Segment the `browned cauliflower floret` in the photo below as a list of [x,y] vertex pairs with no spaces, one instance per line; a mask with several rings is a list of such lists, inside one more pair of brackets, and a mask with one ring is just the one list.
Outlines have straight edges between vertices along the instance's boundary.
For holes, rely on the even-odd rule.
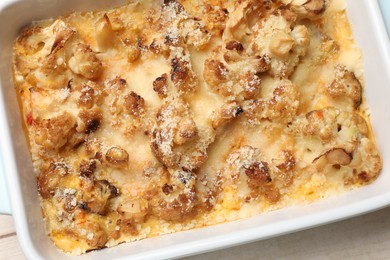
[[249,49],[249,53],[252,55],[269,56],[271,68],[269,71],[270,74],[279,77],[288,77],[292,73],[299,62],[300,58],[305,56],[310,43],[310,38],[308,29],[303,25],[297,25],[293,28],[291,23],[282,14],[270,16],[261,26],[257,24],[253,29],[255,32],[253,40]]
[[248,112],[247,113],[250,122],[255,122],[258,120],[266,119],[271,120],[285,122],[290,122],[295,115],[298,108],[299,102],[299,93],[296,88],[296,87],[291,81],[287,80],[275,81],[275,88],[273,92],[273,96],[268,99],[260,99],[252,101],[247,102],[243,109]]
[[95,106],[93,108],[85,110],[80,111],[78,118],[77,131],[79,132],[83,132],[87,134],[93,133],[93,132],[97,131],[101,124],[103,118],[102,113],[99,107]]
[[52,118],[46,119],[35,119],[36,124],[34,126],[34,139],[37,144],[42,146],[47,149],[58,149],[64,146],[75,131],[76,123],[76,119],[70,114],[66,112],[58,116]]
[[141,116],[144,112],[144,108],[145,102],[143,98],[134,92],[133,91],[129,94],[125,96],[124,97],[124,105],[127,112],[132,115],[137,117]]
[[196,206],[198,200],[195,192],[196,176],[191,172],[179,169],[175,170],[171,170],[169,180],[162,188],[158,195],[150,202],[154,204],[153,211],[159,216],[163,219],[170,221],[181,221],[187,217],[195,214]]
[[[303,150],[307,146],[306,152],[314,153],[315,156],[311,163],[315,165],[317,171],[323,170],[328,166],[332,166],[336,169],[343,167],[350,173],[343,175],[346,183],[357,183],[368,182],[377,176],[382,167],[382,161],[378,151],[373,142],[368,139],[369,133],[366,120],[356,112],[348,112],[331,107],[325,109],[312,111],[307,114],[305,118],[298,119],[292,123],[290,129],[293,130],[298,138],[302,138],[308,140],[304,144]],[[317,143],[320,142],[312,152],[310,143]]]
[[[257,198],[260,196],[264,196],[270,203],[276,203],[280,198],[279,189],[274,184],[272,171],[269,164],[262,159],[260,150],[251,146],[243,146],[231,152],[226,160],[227,164],[222,171],[226,179],[225,183],[228,187],[231,185],[236,185],[239,192],[237,195],[240,201],[246,201]],[[248,190],[245,186],[249,188]]]
[[153,90],[158,93],[158,94],[160,98],[164,98],[167,96],[168,88],[167,83],[168,75],[165,73],[161,75],[161,76],[156,78],[153,83]]
[[270,176],[269,171],[268,163],[264,162],[256,162],[252,164],[251,164],[245,169],[245,173],[248,177],[247,182],[249,188],[254,189],[258,188],[267,184],[271,182],[272,180]]
[[92,178],[94,177],[94,173],[96,169],[97,165],[97,160],[93,159],[91,160],[83,160],[80,162],[79,169],[79,175],[82,177],[88,178]]
[[81,85],[81,89],[80,91],[81,93],[78,101],[78,105],[81,107],[89,109],[93,107],[95,104],[99,105],[102,103],[102,99],[104,96],[104,94],[101,86],[91,81],[86,82],[88,83],[84,83]]
[[210,5],[211,4],[206,4],[204,7],[204,12],[203,10],[204,15],[204,19],[205,25],[208,31],[212,32],[214,30],[215,34],[220,35],[222,34],[225,28],[227,17],[228,19],[228,11],[225,9]]
[[17,40],[15,46],[15,53],[21,55],[17,55],[15,61],[15,65],[19,72],[24,76],[28,82],[38,88],[53,89],[64,88],[70,79],[67,70],[67,59],[66,55],[67,51],[72,45],[72,41],[75,37],[76,31],[62,20],[56,20],[51,26],[44,28],[35,27],[27,29]]
[[41,196],[43,199],[47,199],[53,196],[54,196],[56,189],[60,187],[58,185],[64,177],[70,173],[70,170],[68,166],[63,162],[51,162],[49,167],[40,171],[37,177],[37,181],[38,191]]
[[241,93],[244,99],[246,100],[255,98],[259,93],[261,88],[261,81],[260,77],[256,74],[255,73],[247,72],[247,73],[240,75],[238,84],[242,89]]
[[[269,70],[270,69],[271,61],[268,56],[250,55],[246,52],[242,44],[235,40],[227,42],[224,47],[217,47],[211,57],[205,61],[203,75],[205,81],[210,89],[224,96],[234,96],[238,101],[252,99],[256,97],[260,93],[261,85],[261,74]],[[223,61],[218,57],[223,56]]]
[[347,70],[344,66],[338,65],[335,69],[335,78],[333,82],[327,87],[327,92],[332,98],[337,99],[335,98],[342,99],[347,99],[351,101],[352,105],[355,109],[359,107],[362,101],[362,86],[360,82],[356,77],[354,73]]
[[172,52],[173,57],[171,60],[171,80],[176,88],[181,92],[185,92],[192,91],[196,87],[195,82],[195,77],[192,68],[191,62],[188,54],[184,54],[180,49],[178,52]]
[[219,93],[226,96],[231,94],[231,88],[229,88],[226,84],[228,80],[229,72],[225,65],[221,62],[216,60],[211,59],[213,60],[206,60],[204,65],[204,69],[203,76],[206,82],[210,88]]
[[307,135],[316,135],[320,137],[324,142],[328,142],[337,132],[337,125],[335,123],[340,111],[330,108],[326,108],[321,110],[314,110],[306,114],[307,123],[305,125],[303,129],[303,133]]
[[376,147],[374,142],[367,138],[363,138],[360,140],[360,144],[356,150],[353,155],[353,160],[350,165],[350,167],[355,169],[355,174],[357,174],[358,182],[362,183],[369,182],[375,179],[378,175],[382,168],[382,163],[383,165],[382,159],[377,148]]
[[326,9],[326,0],[286,0],[290,2],[292,8],[298,15],[298,17],[303,18],[316,19],[320,18],[325,11]]
[[97,57],[95,52],[93,52],[91,48],[87,45],[79,43],[76,48],[74,55],[69,60],[68,64],[70,69],[75,73],[83,76],[88,79],[95,79],[99,77],[103,68],[102,63]]
[[106,180],[87,180],[83,179],[84,183],[82,192],[81,201],[79,207],[85,211],[94,213],[106,216],[109,202],[109,199],[116,197],[120,194],[117,188]]
[[221,107],[218,111],[215,111],[212,113],[210,118],[212,126],[215,129],[222,127],[227,123],[233,119],[237,117],[244,112],[244,111],[240,105],[236,102],[229,102]]
[[177,167],[179,164],[180,157],[181,152],[174,152],[174,146],[179,146],[187,143],[193,140],[198,135],[198,129],[190,114],[188,105],[182,101],[178,100],[174,100],[163,105],[159,110],[157,117],[157,124],[153,131],[151,144],[152,150],[159,161],[169,167]]
[[307,136],[316,136],[324,143],[335,143],[339,142],[344,143],[346,142],[350,144],[348,149],[345,147],[348,153],[353,151],[354,143],[364,136],[367,136],[368,132],[367,124],[364,118],[362,118],[359,114],[354,112],[350,118],[349,113],[332,107],[328,107],[321,110],[315,110],[308,113],[303,121],[298,119],[296,123],[294,121],[293,125],[297,123],[299,125],[300,132]]
[[190,17],[182,5],[177,1],[169,1],[163,5],[161,16],[162,23],[165,28],[165,38],[168,45],[174,46],[178,46],[184,43],[184,44],[191,45],[199,49],[203,48],[210,40],[211,36],[206,29],[202,21],[193,17]]

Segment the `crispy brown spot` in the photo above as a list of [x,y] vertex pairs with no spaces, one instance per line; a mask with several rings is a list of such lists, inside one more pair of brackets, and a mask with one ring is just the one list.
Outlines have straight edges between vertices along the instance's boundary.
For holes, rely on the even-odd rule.
[[222,62],[215,60],[206,60],[205,64],[204,77],[206,81],[208,84],[213,86],[217,85],[226,81],[227,79],[228,70]]
[[360,82],[356,77],[354,73],[347,70],[344,66],[338,65],[336,68],[336,79],[327,87],[327,91],[329,95],[333,98],[342,97],[347,97],[351,99],[353,103],[353,107],[356,109],[361,105],[362,101],[362,86]]
[[[170,167],[176,167],[178,162],[180,158],[177,154],[173,153],[172,148],[173,144],[170,143],[166,138],[163,131],[159,129],[154,129],[152,133],[152,139],[150,143],[151,145],[151,149],[155,157],[164,165]],[[167,144],[168,142],[169,147],[168,151],[164,151],[162,147],[163,144]]]
[[97,131],[100,126],[102,122],[102,114],[99,108],[92,108],[94,109],[84,110],[79,113],[79,117],[84,125],[85,126],[81,127],[81,131],[87,134],[89,134]]
[[41,196],[43,199],[47,199],[53,196],[56,188],[58,187],[58,185],[63,177],[69,173],[69,169],[67,165],[65,163],[59,162],[51,162],[49,167],[46,169],[40,172],[37,178],[37,183],[38,191]]
[[108,200],[118,196],[119,192],[117,188],[106,180],[100,180],[94,181],[92,185],[87,185],[84,189],[82,195],[82,201],[79,205],[79,208],[87,211],[101,215],[106,215],[108,206]]
[[361,181],[366,182],[367,182],[371,179],[368,173],[364,171],[362,173],[361,171],[358,175],[358,177]]
[[63,147],[67,142],[70,137],[74,132],[75,124],[75,120],[71,114],[66,112],[62,114],[53,118],[38,120],[33,123],[36,128],[34,138],[36,143],[45,147],[49,149],[57,149]]
[[143,113],[144,109],[144,104],[145,102],[143,98],[132,91],[132,92],[124,97],[125,101],[124,105],[128,113],[134,116],[139,116]]
[[80,176],[89,178],[92,177],[93,177],[94,172],[96,168],[96,160],[92,160],[86,161],[88,160],[84,160],[80,163],[79,170]]
[[178,221],[182,220],[186,217],[191,216],[189,215],[195,214],[196,210],[194,206],[197,200],[195,193],[196,192],[192,192],[189,194],[180,194],[177,199],[176,199],[169,203],[165,201],[160,201],[159,205],[160,211],[158,212],[161,218],[168,221]]
[[109,182],[106,180],[100,180],[95,182],[100,183],[100,185],[105,186],[105,189],[106,187],[108,194],[109,192],[109,197],[108,197],[109,199],[114,198],[118,196],[119,196],[119,192],[118,188],[117,188]]
[[171,72],[171,78],[172,82],[176,83],[180,83],[185,81],[189,76],[188,62],[187,64],[187,62],[182,60],[183,59],[173,58],[171,64],[172,69]]
[[153,90],[159,94],[160,98],[163,98],[167,96],[167,81],[168,75],[165,73],[164,73],[153,82]]
[[117,222],[117,225],[120,226],[120,231],[125,234],[129,234],[134,236],[138,234],[138,232],[136,226],[136,225],[133,219],[122,219]]
[[295,159],[290,151],[283,151],[284,161],[284,162],[276,166],[279,170],[286,171],[290,171],[295,167],[296,163]]
[[236,41],[231,41],[226,44],[226,49],[231,50],[235,50],[239,52],[242,52],[244,49],[243,45],[240,42]]
[[169,195],[173,190],[173,186],[166,183],[165,183],[162,188],[163,193],[167,195]]
[[249,187],[252,188],[257,188],[271,182],[272,180],[269,174],[269,170],[268,163],[264,162],[255,162],[245,169],[245,174],[246,174],[248,178],[247,182]]
[[88,239],[88,236],[86,240],[88,244],[88,245],[94,248],[100,248],[104,247],[107,242],[108,242],[108,238],[106,233],[102,227],[98,224],[96,223],[92,223],[86,227],[85,230],[87,230],[87,234],[92,233],[93,235],[92,239]]
[[112,91],[123,90],[127,85],[127,84],[126,80],[121,78],[117,76],[113,79],[108,81],[105,85],[108,90],[114,90]]

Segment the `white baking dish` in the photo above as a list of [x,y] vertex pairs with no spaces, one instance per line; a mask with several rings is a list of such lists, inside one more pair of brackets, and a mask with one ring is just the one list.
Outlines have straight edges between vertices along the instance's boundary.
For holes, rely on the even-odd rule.
[[[390,106],[388,101],[390,94],[390,47],[377,1],[371,0],[348,0],[348,11],[357,43],[363,49],[366,87],[366,95],[372,114],[372,123],[384,161],[383,171],[378,180],[371,185],[337,197],[306,206],[288,208],[278,211],[264,214],[253,218],[201,229],[178,233],[121,245],[113,248],[97,251],[75,258],[80,259],[117,259],[130,257],[134,259],[159,259],[179,257],[217,249],[270,237],[342,219],[381,208],[390,204],[390,134]],[[22,27],[34,20],[52,17],[74,11],[108,8],[122,1],[90,0],[1,0],[0,5],[0,81],[0,147],[10,195],[13,214],[21,247],[29,259],[68,259],[72,258],[57,250],[46,235],[38,200],[33,169],[21,124],[18,106],[13,86],[11,68],[12,44]],[[0,204],[4,203],[5,197],[0,197]]]

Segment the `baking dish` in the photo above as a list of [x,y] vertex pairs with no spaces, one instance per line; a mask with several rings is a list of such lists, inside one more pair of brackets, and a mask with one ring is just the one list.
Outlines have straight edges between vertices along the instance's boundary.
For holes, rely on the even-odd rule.
[[[387,184],[390,180],[389,166],[390,152],[387,147],[390,139],[387,135],[390,131],[390,108],[387,104],[387,97],[390,93],[389,85],[390,78],[387,72],[390,67],[389,45],[377,2],[372,0],[348,0],[348,10],[357,44],[363,49],[366,85],[366,96],[372,112],[372,123],[384,161],[383,173],[378,180],[371,185],[337,197],[306,206],[297,206],[261,215],[253,218],[201,229],[193,230],[118,246],[90,253],[77,258],[82,259],[101,258],[105,259],[114,258],[158,259],[178,257],[207,251],[278,235],[345,218],[380,208],[390,204],[390,194],[387,190]],[[82,1],[72,0],[68,1],[52,0],[23,0],[19,1],[4,1],[0,3],[0,23],[4,25],[0,32],[0,76],[1,80],[0,97],[0,135],[2,139],[0,145],[4,163],[4,171],[7,175],[9,189],[12,193],[11,199],[15,221],[20,242],[25,254],[32,259],[62,259],[73,258],[58,251],[50,241],[45,232],[35,186],[35,180],[20,120],[19,111],[13,87],[11,68],[12,43],[22,26],[36,20],[80,10],[101,9],[118,4],[123,1]]]

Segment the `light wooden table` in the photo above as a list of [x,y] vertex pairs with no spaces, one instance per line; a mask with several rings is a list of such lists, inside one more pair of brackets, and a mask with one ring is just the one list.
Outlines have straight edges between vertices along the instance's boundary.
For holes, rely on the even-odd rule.
[[[390,207],[373,213],[336,223],[283,236],[219,251],[187,258],[187,260],[192,260],[225,259],[230,260],[265,259],[330,259],[375,259],[390,259]],[[25,259],[17,240],[12,218],[11,216],[0,216],[0,259],[10,259],[14,260]]]

